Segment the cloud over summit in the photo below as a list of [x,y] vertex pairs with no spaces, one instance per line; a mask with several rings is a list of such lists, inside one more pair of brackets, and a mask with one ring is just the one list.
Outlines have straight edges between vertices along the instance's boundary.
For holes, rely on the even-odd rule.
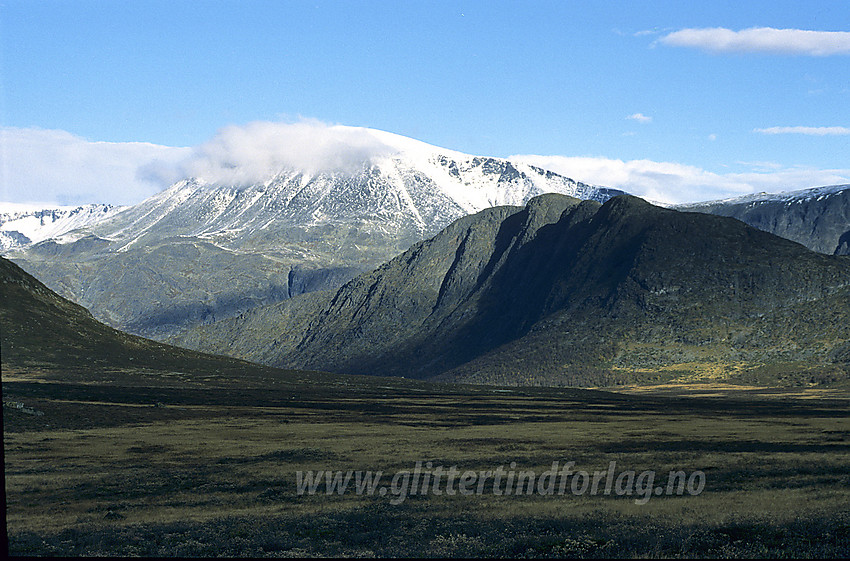
[[[428,146],[413,140],[365,128],[330,125],[315,121],[302,121],[293,124],[261,122],[223,128],[210,140],[193,148],[177,148],[144,143],[93,142],[62,130],[0,128],[0,201],[25,203],[74,204],[101,202],[116,204],[135,204],[179,180],[194,177],[216,184],[241,185],[266,181],[283,170],[294,169],[308,174],[331,173],[356,173],[375,159]],[[647,160],[622,160],[602,157],[530,156],[509,157],[588,183],[619,188],[654,201],[670,203],[689,202],[740,195],[760,191],[774,192],[824,185],[850,183],[850,169],[817,169],[781,166],[752,166],[745,173],[714,173],[694,166]],[[845,134],[845,129],[821,128],[812,131],[791,127],[776,127],[759,131],[765,134]]]
[[397,153],[399,149],[386,142],[387,135],[382,137],[365,128],[329,125],[316,121],[302,121],[295,123],[254,122],[243,126],[232,125],[221,129],[208,141],[194,147],[172,147],[140,142],[97,142],[60,130],[6,127],[0,128],[0,201],[54,204],[77,204],[93,202],[106,202],[116,204],[135,204],[179,180],[194,177],[216,184],[241,185],[265,181],[285,169],[295,169],[309,174],[328,173],[355,173],[376,157]]
[[330,173],[355,174],[375,158],[396,153],[398,150],[380,140],[364,128],[325,124],[317,121],[303,121],[295,123],[253,122],[243,126],[234,125],[223,128],[210,140],[194,148],[191,156],[174,169],[175,179],[194,177],[216,184],[243,185],[265,181],[284,170],[297,170],[309,174]]

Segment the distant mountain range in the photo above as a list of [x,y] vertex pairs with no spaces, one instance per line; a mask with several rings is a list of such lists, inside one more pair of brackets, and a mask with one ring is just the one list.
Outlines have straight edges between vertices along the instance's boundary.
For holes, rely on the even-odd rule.
[[683,205],[673,207],[682,210],[709,213],[736,218],[754,227],[800,243],[811,249],[822,253],[840,255],[850,255],[850,185],[837,185],[777,194],[763,193],[730,199]]
[[23,249],[31,245],[48,239],[61,237],[68,232],[104,221],[125,208],[104,204],[89,204],[78,206],[65,206],[47,207],[9,203],[0,203],[0,250],[4,253]]
[[90,309],[94,316],[115,328],[161,339],[200,323],[216,320],[313,290],[336,288],[357,274],[371,269],[463,216],[495,205],[520,204],[541,193],[555,192],[603,202],[622,191],[586,185],[530,165],[457,153],[385,132],[365,130],[389,150],[364,161],[358,172],[308,172],[292,169],[276,170],[266,181],[244,185],[223,185],[196,179],[183,180],[151,198],[96,223],[8,255],[57,292]]
[[525,206],[500,206],[467,216],[371,272],[356,277],[337,291],[317,292],[193,329],[172,340],[177,344],[281,366],[360,374],[378,374],[458,381],[515,384],[590,385],[706,376],[778,383],[804,383],[847,378],[850,365],[850,258],[823,255],[730,218],[664,209],[630,196],[619,196],[602,204],[554,194],[535,197]]

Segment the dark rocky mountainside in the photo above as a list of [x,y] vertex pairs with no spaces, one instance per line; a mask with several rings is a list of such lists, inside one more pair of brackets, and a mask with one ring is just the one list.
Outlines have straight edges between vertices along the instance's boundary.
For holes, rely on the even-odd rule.
[[773,195],[765,194],[748,196],[730,200],[682,205],[675,208],[688,211],[701,212],[736,218],[754,227],[800,243],[813,250],[822,253],[840,255],[850,255],[850,185],[839,185]]
[[832,375],[842,375],[842,354],[850,336],[850,259],[826,256],[728,218],[663,209],[631,196],[617,196],[604,204],[558,195],[541,195],[522,207],[496,207],[462,219],[377,269],[353,279],[335,293],[323,292],[199,328],[174,341],[181,344],[275,364],[361,374],[385,374],[479,382],[576,384],[585,385],[663,376],[671,368],[727,373],[750,372],[769,365],[789,373],[799,361],[822,366]]

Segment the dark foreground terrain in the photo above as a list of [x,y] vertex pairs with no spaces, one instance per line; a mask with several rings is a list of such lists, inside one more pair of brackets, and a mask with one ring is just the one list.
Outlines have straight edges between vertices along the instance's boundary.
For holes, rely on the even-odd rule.
[[[278,378],[194,380],[165,372],[16,372],[3,371],[3,402],[16,401],[43,416],[4,406],[5,469],[10,553],[17,555],[290,556],[420,556],[741,557],[764,556],[842,557],[850,553],[850,402],[842,393],[713,389],[707,397],[696,397],[690,389],[636,395],[584,390],[520,389],[427,385],[403,380],[281,373]],[[379,496],[328,493],[322,486],[314,496],[296,494],[297,470],[383,470],[383,486],[399,471],[413,469],[417,461],[466,470],[508,469],[546,471],[553,461],[576,461],[576,469],[603,470],[614,460],[619,470],[655,470],[662,485],[669,470],[704,471],[706,488],[698,495],[653,496],[644,504],[636,504],[636,496],[596,495],[495,495],[489,487],[480,495]]]

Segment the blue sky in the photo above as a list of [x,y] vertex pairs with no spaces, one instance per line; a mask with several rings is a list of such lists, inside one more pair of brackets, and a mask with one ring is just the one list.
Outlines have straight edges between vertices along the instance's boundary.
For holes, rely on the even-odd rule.
[[[579,180],[607,183],[673,202],[763,190],[774,191],[850,180],[850,6],[845,2],[659,2],[548,2],[208,1],[2,0],[0,8],[0,110],[4,129],[1,200],[39,200],[68,203],[93,198],[121,203],[134,202],[162,187],[125,180],[125,188],[113,186],[121,165],[130,170],[165,147],[195,147],[213,138],[222,127],[261,121],[293,122],[303,119],[381,129],[467,153],[495,156],[528,155]],[[82,160],[89,168],[72,182],[63,166]],[[741,34],[751,28],[795,29],[773,37],[768,31]],[[671,184],[652,189],[646,185],[654,173],[658,182],[671,175]],[[55,155],[76,142],[75,155]],[[170,158],[185,157],[185,151],[172,151]],[[148,143],[105,147],[104,143]]]

